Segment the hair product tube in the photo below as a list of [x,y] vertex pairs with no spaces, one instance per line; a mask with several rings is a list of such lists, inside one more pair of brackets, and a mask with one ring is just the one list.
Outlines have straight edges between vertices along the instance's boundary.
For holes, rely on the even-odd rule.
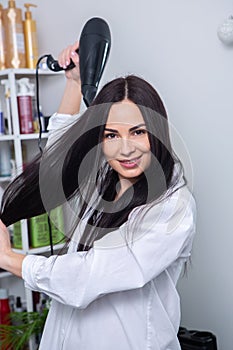
[[0,3],[0,69],[5,69],[5,56],[4,43],[5,45],[4,40],[4,31],[3,27],[2,14],[3,7]]
[[25,52],[25,48],[23,26],[22,13],[21,9],[17,8],[14,0],[8,0],[8,8],[2,10],[2,17],[5,35],[5,64],[6,68],[26,68]]
[[32,101],[32,95],[33,93],[31,89],[31,85],[28,78],[22,78],[16,81],[19,87],[19,91],[17,95],[18,112],[19,116],[20,129],[20,133],[22,134],[26,134],[33,133],[34,131],[33,122]]
[[28,3],[23,4],[26,8],[25,15],[25,19],[23,23],[24,31],[25,44],[26,56],[26,64],[27,68],[31,68],[32,69],[36,68],[36,66],[38,59],[38,43],[37,36],[36,21],[32,19],[32,14],[30,10],[30,7],[37,7],[36,5]]

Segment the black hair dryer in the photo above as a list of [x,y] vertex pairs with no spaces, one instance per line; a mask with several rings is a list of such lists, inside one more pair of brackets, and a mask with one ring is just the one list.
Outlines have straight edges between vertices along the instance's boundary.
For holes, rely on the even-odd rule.
[[[91,104],[96,95],[99,83],[101,78],[109,55],[111,44],[111,33],[108,24],[102,18],[94,17],[87,21],[83,28],[80,36],[78,53],[79,55],[79,59],[81,83],[81,89],[84,101],[87,107]],[[52,56],[48,54],[47,59],[47,64],[48,68],[55,72],[64,70]],[[72,61],[65,70],[70,70],[75,66]]]

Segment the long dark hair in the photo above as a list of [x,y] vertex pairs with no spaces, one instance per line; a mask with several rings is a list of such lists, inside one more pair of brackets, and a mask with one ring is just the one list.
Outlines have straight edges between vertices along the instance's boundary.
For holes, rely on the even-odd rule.
[[[133,75],[128,76],[117,78],[105,85],[98,94],[90,107],[61,135],[55,132],[53,136],[56,140],[46,147],[42,155],[38,155],[25,169],[20,175],[15,178],[5,191],[3,195],[0,218],[7,226],[23,218],[29,218],[47,212],[56,207],[65,203],[70,203],[77,198],[79,211],[74,213],[74,222],[70,231],[74,232],[79,220],[87,218],[85,229],[79,244],[78,250],[86,250],[94,244],[92,243],[110,231],[114,230],[127,221],[129,214],[134,208],[157,200],[177,184],[180,175],[174,177],[174,167],[178,160],[171,147],[167,114],[162,101],[155,89],[143,79]],[[115,202],[116,190],[118,179],[117,173],[109,166],[103,155],[101,145],[104,129],[112,103],[123,101],[126,98],[136,104],[142,113],[148,132],[152,156],[151,165],[140,177],[136,183],[121,196],[119,200]]]

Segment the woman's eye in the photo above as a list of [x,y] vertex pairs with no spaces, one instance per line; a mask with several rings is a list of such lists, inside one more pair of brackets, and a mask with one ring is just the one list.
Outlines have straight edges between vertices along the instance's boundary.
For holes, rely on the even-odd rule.
[[117,135],[113,133],[106,133],[108,134],[104,134],[104,138],[107,139],[113,139],[117,137]]
[[135,130],[133,133],[133,135],[137,136],[138,135],[143,135],[147,133],[148,132],[144,129],[137,129],[139,130]]

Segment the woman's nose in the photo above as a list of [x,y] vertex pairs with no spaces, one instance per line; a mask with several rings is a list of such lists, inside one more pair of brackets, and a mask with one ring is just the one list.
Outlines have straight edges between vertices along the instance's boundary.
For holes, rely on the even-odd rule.
[[127,138],[122,138],[121,140],[120,149],[120,153],[125,156],[128,156],[134,152],[136,147],[135,146],[134,142],[133,142]]

